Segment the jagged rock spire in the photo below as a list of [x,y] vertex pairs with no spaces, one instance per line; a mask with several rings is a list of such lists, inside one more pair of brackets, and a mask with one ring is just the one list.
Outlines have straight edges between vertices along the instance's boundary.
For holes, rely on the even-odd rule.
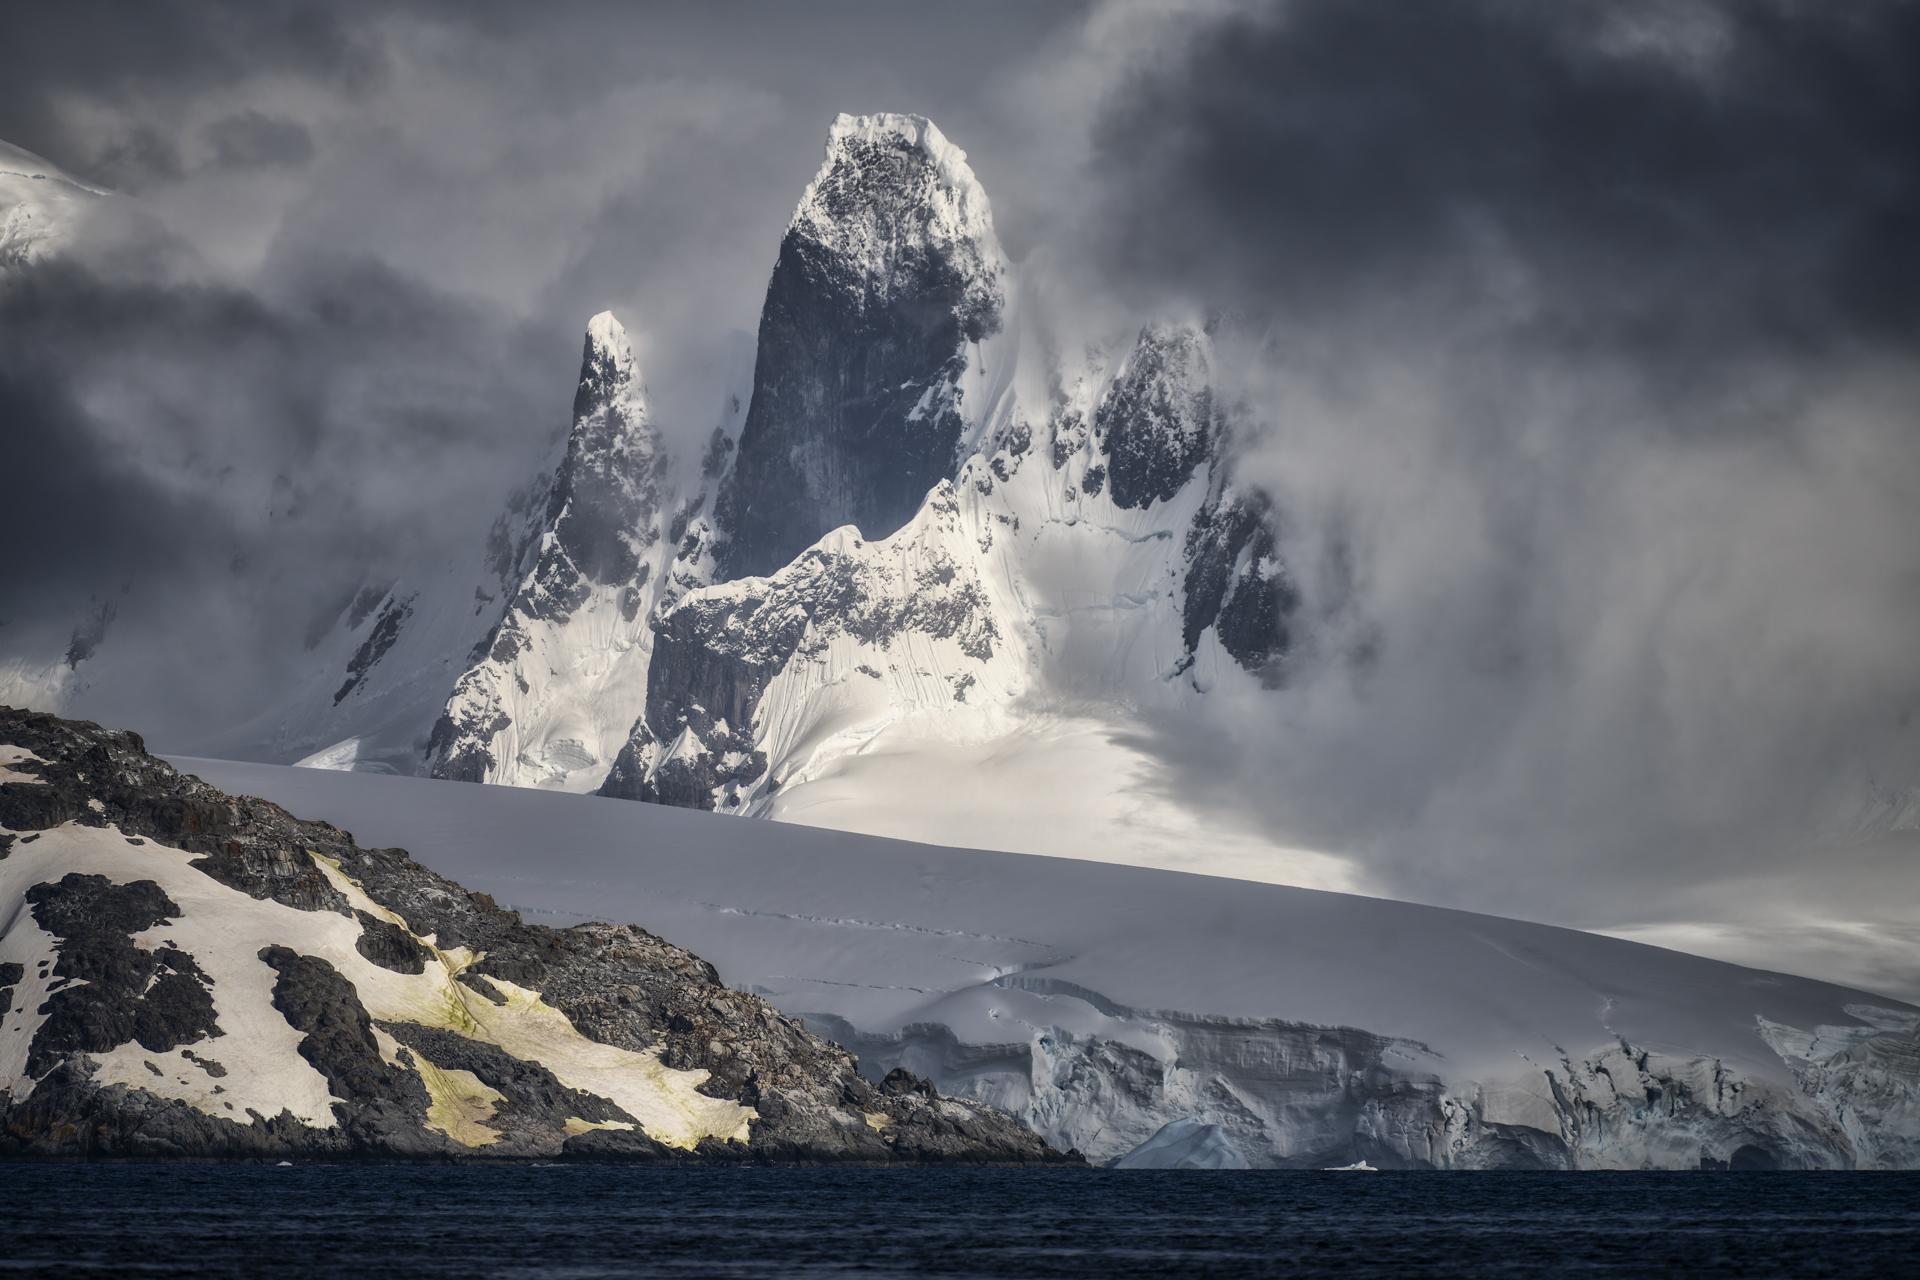
[[[593,728],[527,722],[542,706],[597,703],[619,679],[618,663],[589,662],[584,672],[568,661],[562,632],[573,623],[630,653],[642,686],[649,647],[646,625],[664,533],[662,482],[666,461],[626,331],[611,312],[601,312],[588,323],[568,445],[548,497],[545,519],[534,535],[530,568],[511,596],[500,621],[472,654],[430,736],[427,765],[436,777],[474,781],[564,777],[570,771],[603,769]],[[632,711],[614,716],[623,726]]]
[[961,153],[924,117],[904,115],[842,116],[830,128],[824,164],[804,194],[783,240],[761,318],[754,388],[735,469],[717,511],[728,543],[719,557],[722,576],[771,573],[832,528],[851,523],[869,537],[885,537],[909,520],[933,485],[951,476],[962,428],[956,384],[966,365],[968,347],[999,327],[1004,298],[1005,259],[994,234],[987,199]]
[[590,320],[584,343],[581,373],[573,407],[574,422],[548,511],[558,549],[584,578],[605,585],[631,580],[638,571],[640,554],[650,542],[647,529],[659,505],[658,483],[664,465],[657,431],[647,411],[646,393],[624,328],[611,312],[601,312]]

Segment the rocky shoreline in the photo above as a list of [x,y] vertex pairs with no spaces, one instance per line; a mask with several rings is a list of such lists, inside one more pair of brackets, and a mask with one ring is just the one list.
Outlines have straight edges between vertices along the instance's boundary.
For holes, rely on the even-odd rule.
[[0,1156],[282,1159],[584,1159],[701,1164],[1059,1163],[1070,1160],[996,1109],[947,1097],[903,1070],[875,1084],[861,1077],[854,1057],[753,996],[728,989],[707,963],[633,925],[536,926],[416,864],[401,850],[359,848],[348,833],[256,799],[230,796],[148,755],[138,735],[6,708],[0,725]]

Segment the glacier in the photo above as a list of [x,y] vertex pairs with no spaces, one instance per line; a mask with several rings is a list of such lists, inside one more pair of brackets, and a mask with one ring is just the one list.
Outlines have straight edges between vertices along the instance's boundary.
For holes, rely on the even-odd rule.
[[1920,1166],[1920,1009],[1891,998],[1578,931],[1414,904],[1160,870],[924,845],[678,809],[512,788],[450,788],[415,779],[185,759],[178,764],[231,791],[261,795],[300,813],[325,815],[364,842],[406,846],[427,866],[495,896],[534,920],[634,919],[709,958],[734,987],[758,994],[855,1050],[870,1076],[904,1065],[950,1092],[1005,1107],[1049,1140],[1100,1161],[1226,1167],[1328,1167],[1364,1159],[1379,1167],[1708,1168],[1880,1168]]

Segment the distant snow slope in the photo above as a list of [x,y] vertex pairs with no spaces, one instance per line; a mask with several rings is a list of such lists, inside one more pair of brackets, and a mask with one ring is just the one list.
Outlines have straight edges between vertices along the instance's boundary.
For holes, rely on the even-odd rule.
[[949,1089],[1004,1104],[1050,1138],[1101,1159],[1320,1166],[1363,1157],[1382,1165],[1627,1167],[1916,1165],[1920,1157],[1920,1010],[1885,998],[1591,934],[1430,907],[1162,871],[918,845],[672,809],[504,788],[446,788],[415,780],[204,761],[180,762],[211,781],[350,828],[363,843],[404,845],[429,866],[543,919],[630,918],[710,959],[732,984],[762,993],[858,1049],[871,1072],[903,1063]]
[[78,181],[41,157],[0,140],[0,269],[24,265],[35,257],[61,249],[69,240],[75,223],[95,199],[108,193]]
[[1161,764],[1132,740],[1137,729],[1092,707],[1040,708],[1024,705],[1015,713],[1003,707],[981,707],[971,715],[899,716],[852,730],[847,740],[817,753],[801,752],[780,788],[751,813],[781,822],[968,848],[1056,856],[1083,856],[1114,863],[1348,892],[1363,888],[1359,872],[1344,859],[1308,849],[1278,845],[1262,831],[1234,826],[1231,813],[1203,808],[1172,792]]

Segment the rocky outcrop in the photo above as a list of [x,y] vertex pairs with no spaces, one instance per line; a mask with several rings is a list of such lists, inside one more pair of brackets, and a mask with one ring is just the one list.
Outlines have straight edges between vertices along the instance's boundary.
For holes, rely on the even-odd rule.
[[1100,403],[1092,421],[1093,435],[1107,462],[1084,478],[1082,487],[1096,496],[1103,485],[1110,485],[1114,504],[1124,509],[1142,507],[1177,496],[1207,459],[1219,434],[1205,335],[1192,327],[1148,327],[1142,331],[1132,354]]
[[416,864],[401,850],[359,848],[347,833],[250,798],[229,796],[147,754],[137,735],[0,708],[0,987],[0,1152],[18,1155],[600,1156],[703,1161],[1043,1161],[1064,1159],[998,1111],[941,1096],[920,1082],[870,1084],[849,1055],[755,997],[727,989],[710,965],[631,924],[540,928]]
[[1243,494],[1224,487],[1197,511],[1186,535],[1182,638],[1189,660],[1210,627],[1226,654],[1270,688],[1282,682],[1283,662],[1291,647],[1290,621],[1301,600],[1279,553],[1270,499],[1255,488]]
[[782,242],[761,316],[753,391],[730,480],[721,495],[717,516],[728,541],[719,557],[722,578],[771,574],[836,526],[854,524],[869,538],[885,538],[910,520],[932,486],[953,476],[962,427],[958,388],[969,348],[998,327],[1004,302],[1002,258],[986,201],[962,153],[922,116],[842,116],[830,129],[826,161],[803,197]]
[[413,611],[413,597],[401,598],[389,595],[385,600],[372,628],[349,660],[347,666],[347,678],[332,697],[336,706],[360,687],[372,670],[392,648]]

